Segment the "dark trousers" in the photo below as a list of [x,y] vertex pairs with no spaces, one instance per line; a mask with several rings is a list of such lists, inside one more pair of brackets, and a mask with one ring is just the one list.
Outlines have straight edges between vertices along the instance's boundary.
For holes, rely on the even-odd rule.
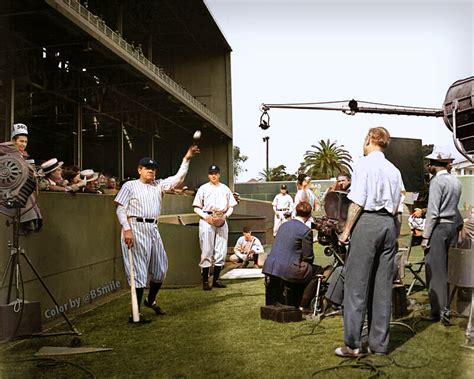
[[454,224],[446,223],[442,223],[436,225],[433,229],[429,243],[430,247],[425,256],[426,270],[426,275],[429,293],[429,297],[431,308],[431,315],[435,317],[440,317],[442,311],[449,311],[449,287],[447,279],[448,267],[448,254],[449,248],[453,241],[456,234],[456,228]]
[[329,300],[334,304],[338,305],[342,305],[344,293],[344,273],[343,266],[338,266],[331,275],[329,279],[329,285],[325,297]]
[[305,285],[304,283],[292,283],[278,277],[271,275],[266,275],[265,280],[266,291],[265,292],[265,304],[268,305],[281,304],[293,306],[299,306],[301,300]]
[[343,303],[344,307],[344,343],[352,349],[361,347],[361,334],[367,311],[368,325],[368,337],[370,349],[374,352],[384,353],[388,351],[389,333],[389,327],[391,316],[392,294],[392,286],[394,271],[394,261],[396,250],[396,227],[394,218],[388,215],[372,213],[362,213],[353,230],[345,272],[344,293]]

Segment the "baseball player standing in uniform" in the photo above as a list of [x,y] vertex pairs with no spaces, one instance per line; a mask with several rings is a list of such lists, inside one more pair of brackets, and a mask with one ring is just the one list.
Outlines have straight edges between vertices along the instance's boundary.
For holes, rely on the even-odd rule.
[[161,211],[161,203],[165,190],[172,189],[183,182],[188,171],[190,159],[200,151],[196,145],[192,145],[188,150],[177,173],[173,176],[163,179],[155,179],[157,164],[152,158],[142,158],[138,164],[139,179],[125,182],[115,198],[118,219],[122,227],[122,235],[121,242],[125,269],[128,280],[130,283],[130,271],[128,257],[128,248],[132,249],[137,298],[139,308],[148,279],[148,275],[151,274],[150,287],[148,295],[143,304],[154,310],[157,315],[164,315],[165,313],[157,304],[155,300],[164,280],[168,267],[168,259],[158,230],[157,221]]
[[[219,281],[219,275],[224,264],[227,252],[228,226],[226,220],[233,213],[233,208],[237,203],[231,190],[224,184],[220,182],[220,170],[218,166],[213,165],[209,167],[208,174],[209,182],[201,186],[197,192],[193,204],[194,212],[200,216],[199,229],[199,235],[201,251],[201,259],[199,265],[202,270],[203,286],[203,290],[211,290],[212,287],[225,289],[226,285]],[[213,282],[213,286],[209,287],[209,268],[214,264]]]
[[457,228],[463,222],[459,213],[458,206],[462,190],[461,182],[447,171],[447,166],[453,161],[450,152],[434,152],[425,158],[430,160],[428,167],[430,174],[434,175],[430,182],[428,204],[421,246],[425,252],[426,267],[429,297],[431,309],[430,315],[422,318],[432,321],[440,321],[444,325],[449,325],[450,321],[448,273],[448,251],[452,243],[456,241]]
[[273,236],[277,236],[276,235],[281,224],[282,224],[290,218],[293,210],[293,201],[292,196],[288,194],[288,190],[286,184],[282,184],[280,188],[280,193],[276,195],[272,203],[273,209],[275,214],[274,219]]

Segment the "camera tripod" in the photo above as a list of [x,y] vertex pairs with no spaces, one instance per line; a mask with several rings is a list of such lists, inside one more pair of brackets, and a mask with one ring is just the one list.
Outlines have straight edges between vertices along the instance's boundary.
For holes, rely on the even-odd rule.
[[[7,276],[9,273],[9,280],[7,293],[6,304],[11,304],[13,290],[16,297],[14,301],[14,312],[21,312],[24,305],[24,298],[23,281],[21,271],[21,265],[20,258],[22,257],[31,269],[36,277],[55,305],[70,328],[70,331],[57,332],[51,333],[35,333],[30,336],[34,337],[53,336],[74,334],[72,335],[80,336],[81,334],[75,327],[53,295],[27,255],[24,249],[20,247],[19,243],[21,211],[21,207],[15,207],[15,216],[4,214],[12,218],[12,222],[7,222],[7,225],[13,225],[13,239],[8,244],[10,252],[10,256],[3,275],[1,284],[3,288]],[[79,344],[80,340],[73,341],[72,344]],[[21,324],[21,315],[17,327]]]

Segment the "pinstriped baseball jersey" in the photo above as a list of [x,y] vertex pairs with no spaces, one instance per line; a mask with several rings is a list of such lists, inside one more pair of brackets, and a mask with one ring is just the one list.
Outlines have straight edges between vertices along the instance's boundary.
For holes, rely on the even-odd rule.
[[[189,161],[184,160],[177,174],[165,179],[156,180],[150,183],[145,183],[138,179],[126,182],[121,189],[115,198],[115,202],[125,207],[130,226],[133,233],[134,244],[132,248],[134,262],[135,280],[135,284],[137,288],[141,288],[146,287],[149,273],[154,282],[161,282],[164,280],[168,266],[168,260],[156,222],[140,222],[135,218],[157,219],[161,212],[161,203],[163,196],[165,190],[172,189],[183,180],[187,172],[189,165]],[[121,242],[125,269],[128,279],[129,276],[128,248],[122,237]]]
[[[201,219],[199,223],[199,235],[201,251],[201,260],[199,264],[203,268],[213,266],[223,266],[227,252],[228,227],[227,222],[220,228],[209,224],[205,220]],[[226,185],[221,183],[214,185],[210,183],[206,183],[199,188],[193,202],[193,206],[201,208],[206,212],[226,212],[229,207],[234,207],[237,203],[231,191]]]

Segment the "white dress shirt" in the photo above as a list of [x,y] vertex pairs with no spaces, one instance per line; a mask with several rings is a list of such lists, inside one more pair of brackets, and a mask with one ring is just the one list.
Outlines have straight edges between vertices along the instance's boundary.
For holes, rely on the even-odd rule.
[[354,166],[352,177],[351,191],[349,192],[348,197],[351,201],[362,207],[366,211],[377,211],[385,209],[390,213],[394,214],[397,212],[401,197],[401,192],[404,187],[400,172],[394,165],[385,158],[383,152],[378,151],[374,151],[359,159]]

